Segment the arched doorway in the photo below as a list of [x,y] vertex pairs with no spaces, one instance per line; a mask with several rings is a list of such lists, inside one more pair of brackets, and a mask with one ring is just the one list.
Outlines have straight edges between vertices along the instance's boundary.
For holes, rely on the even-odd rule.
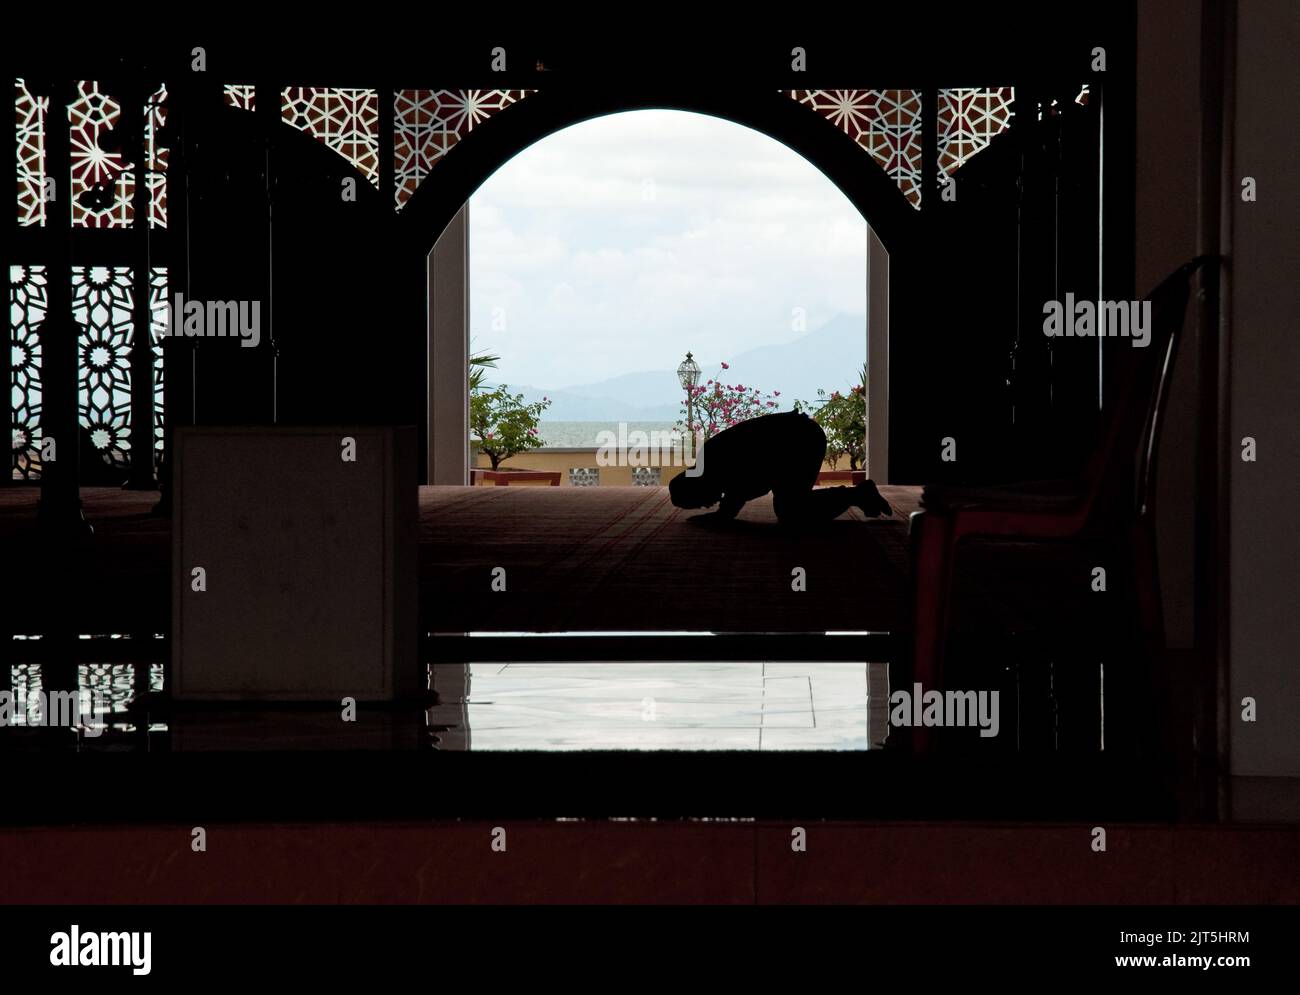
[[465,380],[469,353],[468,226],[465,207],[471,194],[504,163],[525,148],[573,124],[630,110],[661,109],[687,111],[742,125],[779,142],[824,173],[866,220],[868,266],[862,280],[867,319],[868,416],[867,467],[876,480],[889,480],[889,392],[890,294],[906,244],[917,236],[915,213],[892,179],[868,160],[850,139],[780,93],[750,101],[703,96],[689,107],[678,99],[644,97],[614,101],[605,96],[559,93],[533,95],[473,134],[445,163],[439,163],[438,183],[422,185],[408,203],[401,220],[411,249],[428,251],[426,305],[428,317],[427,420],[427,483],[462,484],[468,481],[468,398]]

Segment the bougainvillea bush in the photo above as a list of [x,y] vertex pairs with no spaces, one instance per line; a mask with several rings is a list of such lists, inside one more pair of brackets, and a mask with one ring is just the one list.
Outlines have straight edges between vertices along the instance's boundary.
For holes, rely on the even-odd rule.
[[[691,399],[690,427],[705,440],[732,426],[761,415],[775,413],[779,408],[780,391],[765,393],[755,386],[729,382],[725,375],[731,366],[724,362],[714,377],[688,391]],[[687,407],[681,409],[682,420],[676,425],[679,430],[685,432],[687,428]]]

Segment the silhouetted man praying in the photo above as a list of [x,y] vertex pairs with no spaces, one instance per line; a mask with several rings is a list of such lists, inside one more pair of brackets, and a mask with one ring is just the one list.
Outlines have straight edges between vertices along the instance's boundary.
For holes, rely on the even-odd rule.
[[717,511],[691,519],[719,521],[733,520],[745,503],[771,491],[775,514],[783,524],[804,525],[832,520],[854,506],[870,517],[892,515],[891,508],[870,479],[851,487],[814,488],[825,457],[826,437],[819,424],[803,413],[787,412],[753,418],[725,430],[705,442],[698,453],[697,477],[686,471],[672,478],[669,486],[671,502],[679,508],[703,508],[719,503]]

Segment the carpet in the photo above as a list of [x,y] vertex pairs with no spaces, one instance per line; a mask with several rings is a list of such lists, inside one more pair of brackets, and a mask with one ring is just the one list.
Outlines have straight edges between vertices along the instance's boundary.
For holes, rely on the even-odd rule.
[[[881,488],[898,513],[890,520],[865,519],[856,509],[816,530],[798,533],[777,523],[769,496],[747,504],[733,524],[707,527],[690,521],[698,512],[673,508],[664,488],[476,488],[434,487],[421,489],[421,610],[435,632],[488,631],[895,631],[906,626],[910,579],[906,514],[915,509],[918,488]],[[802,590],[794,590],[795,568],[802,568]]]
[[[671,506],[666,488],[424,487],[420,489],[420,609],[424,631],[760,631],[905,630],[910,579],[906,515],[917,507],[919,488],[880,487],[897,512],[895,518],[866,520],[857,510],[804,535],[777,523],[768,497],[749,503],[732,526],[714,529],[689,522],[694,514]],[[6,551],[0,603],[0,632],[38,633],[54,627],[93,635],[169,632],[171,522],[149,514],[159,494],[113,488],[82,488],[83,511],[96,532],[87,544],[53,553],[37,524],[38,487],[0,488],[0,546]],[[492,569],[505,569],[505,591],[492,591]],[[805,591],[792,590],[794,568],[803,568]]]

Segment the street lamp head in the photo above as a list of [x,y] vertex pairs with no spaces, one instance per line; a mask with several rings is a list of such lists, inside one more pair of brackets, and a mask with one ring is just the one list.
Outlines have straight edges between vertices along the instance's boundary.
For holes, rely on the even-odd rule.
[[700,373],[700,366],[692,359],[692,354],[688,352],[684,361],[678,366],[677,371],[679,382],[684,390],[691,390],[698,384]]

